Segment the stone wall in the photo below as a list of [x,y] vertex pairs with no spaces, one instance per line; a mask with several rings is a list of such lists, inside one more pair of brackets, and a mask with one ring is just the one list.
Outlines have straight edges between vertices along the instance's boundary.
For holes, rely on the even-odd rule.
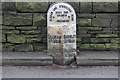
[[[33,3],[27,2],[5,2],[3,3],[2,4],[2,45],[3,51],[26,51],[24,52],[33,51],[43,51],[47,49],[47,24],[46,20],[47,14],[48,9],[53,2],[31,2]],[[73,6],[76,12],[77,16],[77,48],[81,50],[116,50],[119,48],[118,45],[120,43],[120,39],[118,36],[119,31],[118,30],[118,14],[119,16],[118,7],[118,3],[116,2],[71,2],[67,2],[72,6]]]

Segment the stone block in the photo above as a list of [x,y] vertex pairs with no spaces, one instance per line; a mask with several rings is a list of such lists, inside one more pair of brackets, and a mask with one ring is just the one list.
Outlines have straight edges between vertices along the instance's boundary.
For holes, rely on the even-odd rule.
[[27,31],[21,31],[22,34],[40,34],[41,32],[41,30],[31,30]]
[[90,2],[80,2],[80,12],[83,13],[91,13],[92,11],[92,3]]
[[118,38],[118,34],[99,34],[97,35],[96,36],[96,37],[100,37],[109,38],[114,38],[112,37]]
[[30,44],[23,44],[19,45],[15,45],[15,51],[21,52],[19,51],[26,51],[24,52],[28,51],[26,52],[31,51],[33,51],[33,46]]
[[114,43],[107,43],[109,44],[105,44],[107,50],[118,50],[119,47],[118,44]]
[[96,18],[111,19],[112,19],[111,23],[111,27],[118,27],[118,20],[119,14],[115,13],[117,14],[96,14]]
[[14,30],[16,28],[13,26],[2,26],[2,30]]
[[120,44],[120,38],[110,38],[110,42],[113,44]]
[[32,14],[30,13],[19,13],[16,15],[4,15],[3,22],[4,25],[32,25]]
[[47,44],[38,43],[34,43],[33,45],[34,49],[34,51],[42,51],[47,50]]
[[16,9],[16,3],[14,2],[2,2],[2,10],[5,11],[15,11]]
[[77,34],[77,37],[81,38],[84,37],[91,37],[91,34]]
[[2,34],[19,34],[19,30],[2,30]]
[[42,34],[45,34],[46,36],[47,32],[47,27],[42,27],[41,30],[42,30]]
[[94,2],[93,5],[93,12],[118,12],[118,2]]
[[80,50],[89,50],[90,45],[88,44],[79,44],[78,47]]
[[94,43],[106,43],[110,42],[110,39],[108,38],[91,38],[91,42]]
[[103,19],[99,18],[96,18],[92,19],[92,26],[98,27],[102,26],[100,27],[110,27],[111,19]]
[[16,7],[17,11],[22,12],[47,12],[48,8],[48,2],[17,2]]
[[105,50],[105,45],[103,44],[90,44],[90,50]]
[[68,4],[70,4],[74,9],[76,13],[79,12],[79,2],[68,2]]
[[83,26],[91,26],[91,19],[84,19],[80,18],[82,19],[77,19],[77,21],[78,27]]
[[91,43],[91,39],[88,37],[89,38],[85,37],[87,38],[82,38],[81,41],[81,43]]
[[35,38],[27,38],[27,43],[33,43],[38,42],[42,42],[42,38],[37,37]]
[[47,27],[47,25],[45,24],[47,24],[46,20],[47,22],[46,15],[47,14],[39,13],[34,13],[33,18],[33,24],[34,26],[43,27]]
[[31,27],[27,26],[24,26],[20,27],[16,27],[16,29],[23,30],[37,30],[37,27],[35,26],[29,26]]
[[2,44],[2,52],[10,52],[8,51],[13,52],[14,48],[14,45],[12,44]]
[[25,35],[21,35],[11,34],[12,35],[7,35],[7,41],[13,43],[25,43],[26,41],[26,36]]

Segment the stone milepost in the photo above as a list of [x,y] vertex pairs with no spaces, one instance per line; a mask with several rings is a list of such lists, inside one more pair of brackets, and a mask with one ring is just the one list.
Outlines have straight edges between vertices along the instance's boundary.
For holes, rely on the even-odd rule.
[[51,55],[53,57],[55,65],[56,64],[63,65],[67,65],[73,62],[71,61],[74,61],[74,57],[76,54],[76,14],[73,8],[73,7],[66,3],[56,3],[52,5],[49,9],[47,15],[47,33],[48,47],[48,51],[49,55]]

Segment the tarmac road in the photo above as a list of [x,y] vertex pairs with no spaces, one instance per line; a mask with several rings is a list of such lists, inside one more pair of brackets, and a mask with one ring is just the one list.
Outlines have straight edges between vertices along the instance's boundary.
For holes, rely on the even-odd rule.
[[53,67],[49,67],[35,66],[29,66],[31,67],[27,66],[3,66],[2,69],[2,77],[5,78],[118,78],[118,67],[116,66],[101,66],[85,67],[70,68],[66,68],[62,69],[56,68],[52,66]]

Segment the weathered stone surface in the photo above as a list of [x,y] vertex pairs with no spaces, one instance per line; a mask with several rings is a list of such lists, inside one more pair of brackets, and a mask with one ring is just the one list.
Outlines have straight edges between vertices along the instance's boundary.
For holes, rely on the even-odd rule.
[[120,44],[120,38],[110,38],[110,41],[113,45],[115,43],[116,44]]
[[103,44],[90,44],[90,50],[105,50],[105,45]]
[[78,66],[89,66],[87,65],[92,66],[106,66],[104,65],[108,66],[112,66],[116,65],[117,67],[118,63],[118,51],[82,51],[83,54],[77,55],[76,57],[76,61]]
[[16,3],[14,2],[2,2],[2,10],[5,11],[12,11],[16,10]]
[[12,44],[2,44],[2,51],[4,52],[8,52],[9,50],[11,53],[14,49],[14,45]]
[[4,15],[3,21],[4,20],[3,24],[6,25],[32,25],[32,14],[30,13],[20,13],[16,15]]
[[33,46],[30,44],[23,44],[19,45],[15,45],[15,51],[19,51],[17,52],[24,51],[28,51],[26,52],[30,51],[33,51]]
[[94,43],[106,43],[110,42],[110,39],[108,38],[91,38],[91,42]]
[[13,43],[25,43],[26,42],[25,35],[20,35],[10,34],[12,35],[7,35],[7,41]]
[[99,26],[104,27],[110,27],[111,19],[103,19],[99,18],[96,18],[92,19],[92,26],[101,27]]
[[21,33],[26,34],[40,34],[41,32],[41,30],[30,30],[28,31],[21,31]]
[[94,2],[93,5],[93,12],[118,12],[118,3],[116,2]]
[[0,12],[0,26],[2,23],[2,12]]
[[4,35],[2,35],[2,42],[6,42],[6,36]]
[[109,44],[106,43],[105,45],[107,50],[118,50],[119,47],[118,44],[114,43],[107,43]]
[[49,11],[48,9],[47,18],[47,27],[48,35],[47,33],[48,45],[48,51],[49,55],[52,55],[54,59],[54,62],[55,64],[66,65],[70,64],[73,60],[74,62],[74,57],[76,54],[76,14],[73,8],[69,4],[63,3],[57,3],[50,7]]
[[9,66],[7,65],[12,66],[52,66],[53,64],[53,58],[50,56],[46,54],[42,54],[41,52],[3,52],[2,57],[2,63],[3,61],[2,65],[4,66],[6,65]]
[[90,2],[80,2],[80,12],[83,13],[91,13],[92,11],[92,3]]
[[33,24],[34,26],[43,27],[47,27],[46,24],[47,24],[46,21],[46,14],[38,13],[34,13],[33,18]]
[[34,51],[42,51],[47,50],[47,44],[38,43],[34,43],[33,45],[34,49]]
[[17,7],[17,11],[22,12],[47,12],[48,6],[48,2],[17,2],[16,7]]
[[42,38],[37,37],[35,38],[27,38],[27,42],[29,43],[38,42],[42,42]]
[[75,10],[76,13],[79,12],[79,9],[80,5],[79,7],[79,2],[68,2]]
[[118,35],[119,34],[99,34],[95,37],[99,37],[110,38],[116,37],[117,39]]
[[79,44],[78,46],[80,50],[89,50],[90,44]]
[[91,26],[91,19],[85,19],[79,18],[81,19],[77,19],[77,21],[78,27],[83,26]]
[[35,26],[29,26],[31,27],[27,26],[24,26],[20,27],[16,27],[16,29],[23,30],[37,30],[37,27]]
[[5,34],[19,34],[19,30],[2,30],[2,33]]
[[111,22],[111,27],[118,27],[118,22],[119,14],[115,13],[117,14],[96,14],[96,18],[109,19],[113,20]]
[[82,13],[78,13],[77,16],[77,18],[95,18],[96,15],[94,14],[84,13],[80,14]]
[[12,30],[16,28],[13,26],[2,26],[2,30]]

